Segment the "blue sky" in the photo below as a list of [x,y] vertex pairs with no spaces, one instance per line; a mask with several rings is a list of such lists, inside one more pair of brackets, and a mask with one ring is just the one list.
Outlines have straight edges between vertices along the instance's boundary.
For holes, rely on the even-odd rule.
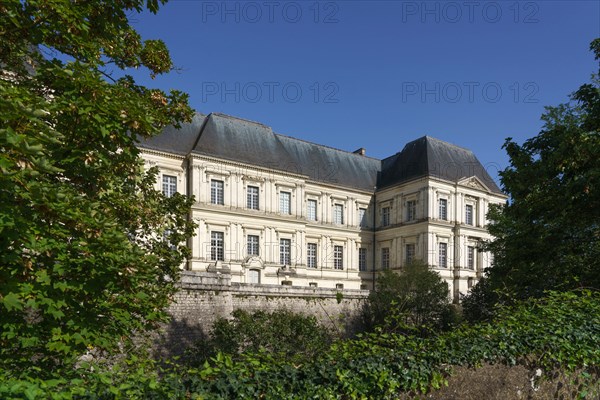
[[157,14],[131,15],[131,21],[145,39],[163,38],[179,71],[151,81],[135,73],[140,82],[153,87],[182,90],[190,94],[191,105],[200,112],[221,112],[260,122],[272,127],[275,132],[350,151],[364,146],[369,156],[383,158],[400,151],[408,141],[429,135],[473,150],[493,177],[509,163],[501,147],[507,136],[521,142],[537,134],[542,126],[540,118],[545,106],[566,102],[570,93],[586,82],[598,67],[589,50],[590,41],[600,35],[600,1],[298,1],[174,1],[164,6]]

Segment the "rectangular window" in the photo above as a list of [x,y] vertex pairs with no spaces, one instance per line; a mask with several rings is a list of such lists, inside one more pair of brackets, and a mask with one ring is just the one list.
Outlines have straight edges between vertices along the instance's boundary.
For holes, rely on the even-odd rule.
[[447,268],[447,243],[439,243],[439,267],[443,268]]
[[260,272],[261,271],[252,269],[248,271],[248,283],[256,284],[260,284]]
[[285,265],[291,265],[291,240],[289,239],[280,239],[280,264]]
[[316,282],[309,282],[309,287],[313,287],[314,288],[318,287],[318,283]]
[[172,197],[177,191],[177,178],[174,176],[167,175],[163,175],[162,178],[162,188],[164,196],[168,197]]
[[390,225],[390,207],[383,207],[381,211],[381,224],[384,228],[385,227]]
[[358,219],[360,227],[366,227],[368,226],[367,221],[366,211],[368,211],[364,208],[359,208],[358,215]]
[[248,186],[247,189],[247,208],[249,209],[258,210],[259,208],[259,188],[255,186]]
[[414,200],[409,200],[411,201],[407,201],[406,205],[407,209],[407,221],[412,221],[416,220],[416,201]]
[[367,249],[365,248],[359,248],[359,271],[366,271],[367,269]]
[[466,205],[465,208],[465,223],[468,225],[473,225],[473,206],[471,205]]
[[338,245],[334,246],[334,269],[337,269],[342,270],[343,268],[343,246],[339,246]]
[[317,201],[312,199],[309,199],[307,203],[307,219],[310,221],[317,221]]
[[291,202],[291,193],[289,192],[280,192],[280,213],[283,214],[291,214],[291,210],[290,206]]
[[390,249],[386,247],[381,249],[381,265],[383,270],[389,269],[390,263]]
[[259,236],[255,235],[248,235],[247,240],[247,255],[250,256],[259,256]]
[[211,180],[211,202],[212,204],[216,204],[223,205],[224,203],[224,182],[219,180]]
[[310,268],[316,268],[317,266],[317,244],[315,243],[308,243],[307,246],[307,267]]
[[468,246],[467,249],[467,268],[473,270],[475,267],[475,248],[472,246]]
[[415,255],[415,244],[413,243],[409,244],[406,244],[405,251],[406,249],[406,262],[407,264],[411,263],[414,259]]
[[218,261],[216,260],[224,261],[224,232],[211,232],[211,260]]
[[447,220],[447,199],[439,199],[439,219],[443,220]]
[[336,224],[341,225],[344,223],[343,218],[343,205],[339,204],[335,204],[334,206],[333,223]]

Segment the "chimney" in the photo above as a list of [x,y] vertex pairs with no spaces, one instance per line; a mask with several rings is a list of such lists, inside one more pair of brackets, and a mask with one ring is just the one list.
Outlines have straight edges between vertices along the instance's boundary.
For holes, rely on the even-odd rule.
[[366,154],[366,149],[361,147],[361,148],[358,149],[353,152],[354,154],[358,154],[362,156],[365,156]]

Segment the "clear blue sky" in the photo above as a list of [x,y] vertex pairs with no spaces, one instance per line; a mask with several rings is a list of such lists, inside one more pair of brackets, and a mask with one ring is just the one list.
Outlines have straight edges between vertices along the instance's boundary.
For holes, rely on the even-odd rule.
[[167,90],[172,88],[189,92],[192,106],[203,113],[220,112],[264,123],[280,133],[350,151],[365,146],[368,155],[382,159],[400,151],[408,141],[427,135],[472,149],[495,179],[498,171],[509,164],[502,147],[505,137],[512,137],[519,142],[537,134],[542,126],[540,118],[545,106],[566,102],[570,93],[587,81],[598,66],[589,50],[589,42],[600,35],[600,2],[596,1],[297,1],[188,1],[174,0],[156,14],[131,15],[131,21],[145,39],[161,38],[166,42],[180,71],[153,80],[139,79],[142,83]]

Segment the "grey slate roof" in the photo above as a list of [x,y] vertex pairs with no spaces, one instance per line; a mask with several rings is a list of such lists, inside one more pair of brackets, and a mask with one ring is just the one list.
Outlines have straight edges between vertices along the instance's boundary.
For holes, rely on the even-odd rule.
[[424,136],[406,144],[402,151],[392,156],[382,160],[382,171],[378,187],[383,188],[426,176],[431,176],[449,181],[456,182],[468,177],[475,176],[479,179],[494,193],[502,194],[502,192],[476,157],[472,151],[428,136]]
[[270,127],[259,123],[217,113],[206,115],[197,113],[190,124],[184,124],[179,130],[169,126],[159,135],[140,143],[140,147],[173,153],[184,156],[196,154],[209,156],[307,176],[309,180],[370,191],[409,181],[413,179],[429,175],[452,181],[474,175],[484,182],[493,192],[502,193],[471,151],[453,145],[427,136],[408,143],[401,152],[382,160],[372,158],[274,133]]

